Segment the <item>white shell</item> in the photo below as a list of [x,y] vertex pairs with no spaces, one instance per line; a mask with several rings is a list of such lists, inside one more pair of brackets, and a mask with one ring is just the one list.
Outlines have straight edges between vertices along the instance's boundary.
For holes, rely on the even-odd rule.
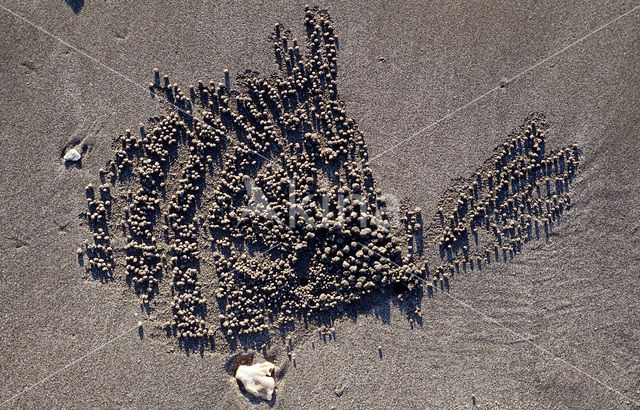
[[64,156],[63,159],[66,161],[70,161],[74,162],[78,161],[81,157],[81,155],[75,148],[71,148]]
[[275,387],[275,380],[273,376],[273,372],[275,368],[275,364],[268,362],[257,364],[250,366],[242,365],[238,367],[235,375],[236,379],[240,381],[248,392],[257,397],[270,401]]

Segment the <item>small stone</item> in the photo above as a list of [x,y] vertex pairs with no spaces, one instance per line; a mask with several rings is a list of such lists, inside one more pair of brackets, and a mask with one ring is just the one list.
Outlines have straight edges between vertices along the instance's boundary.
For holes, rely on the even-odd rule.
[[81,155],[75,148],[71,148],[64,156],[63,158],[66,162],[67,161],[75,162],[81,159]]

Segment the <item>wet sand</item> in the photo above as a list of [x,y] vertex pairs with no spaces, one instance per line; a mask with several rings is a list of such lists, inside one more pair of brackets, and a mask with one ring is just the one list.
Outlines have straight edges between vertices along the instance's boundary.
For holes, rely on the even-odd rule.
[[[448,292],[422,298],[423,325],[412,327],[393,300],[382,296],[354,317],[346,317],[335,325],[335,339],[325,340],[313,330],[294,335],[295,365],[287,360],[284,344],[273,343],[273,353],[288,365],[271,406],[279,408],[443,408],[477,407],[608,408],[631,407],[640,400],[638,286],[640,185],[635,175],[640,162],[639,45],[637,10],[457,112],[390,153],[385,150],[633,8],[634,2],[570,4],[403,4],[318,4],[329,10],[340,38],[338,85],[349,114],[356,119],[368,145],[371,165],[378,187],[433,215],[444,190],[458,177],[469,176],[532,111],[546,114],[553,149],[577,142],[583,152],[580,173],[572,188],[573,206],[548,242],[534,242],[511,263],[494,263],[480,271],[455,276]],[[111,156],[111,137],[162,111],[145,87],[155,66],[184,85],[203,77],[223,80],[223,69],[228,68],[232,77],[249,67],[266,74],[274,70],[267,35],[278,20],[300,37],[304,3],[274,3],[250,6],[231,3],[186,7],[176,2],[161,6],[86,2],[77,14],[64,2],[39,6],[7,2],[5,6],[77,48],[71,49],[1,9],[0,127],[4,151],[0,176],[0,249],[2,340],[3,407],[194,407],[235,408],[270,407],[245,398],[224,369],[232,353],[223,348],[188,355],[150,328],[141,339],[136,324],[142,317],[137,299],[126,286],[107,286],[86,277],[74,251],[89,235],[77,216],[85,210],[84,185],[97,182],[98,171]],[[88,145],[80,166],[65,167],[61,159],[66,146],[80,142]],[[121,77],[82,53],[86,53],[132,80]]]

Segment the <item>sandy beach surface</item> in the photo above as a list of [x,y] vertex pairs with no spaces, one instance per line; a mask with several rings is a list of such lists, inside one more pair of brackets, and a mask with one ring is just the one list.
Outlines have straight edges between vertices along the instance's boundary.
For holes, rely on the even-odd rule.
[[[411,2],[319,2],[330,13],[340,39],[338,83],[341,97],[365,138],[378,188],[433,217],[444,191],[459,177],[469,177],[531,112],[546,114],[551,149],[577,143],[581,151],[580,171],[572,187],[572,205],[548,240],[533,241],[511,262],[492,263],[481,270],[455,275],[448,291],[422,297],[422,325],[409,322],[395,298],[382,293],[335,323],[334,337],[324,338],[312,328],[293,332],[295,362],[288,359],[284,340],[273,340],[269,352],[282,369],[273,401],[266,403],[243,394],[227,369],[235,352],[222,345],[187,355],[173,338],[164,337],[141,312],[138,299],[124,282],[104,284],[92,279],[78,263],[76,251],[90,235],[78,216],[86,209],[84,186],[98,182],[98,170],[112,157],[111,138],[164,111],[147,89],[154,66],[185,86],[199,79],[222,81],[224,68],[234,77],[248,68],[267,75],[275,70],[268,36],[276,21],[303,37],[304,2],[285,1],[255,2],[20,1],[0,1],[0,227],[0,408],[362,408],[640,408],[640,51],[640,5],[637,1]],[[79,144],[88,147],[80,163],[71,165],[61,159],[68,148]]]

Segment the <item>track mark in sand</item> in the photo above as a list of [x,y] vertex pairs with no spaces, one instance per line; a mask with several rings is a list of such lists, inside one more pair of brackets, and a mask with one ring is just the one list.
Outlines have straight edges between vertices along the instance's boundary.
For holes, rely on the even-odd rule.
[[28,239],[24,239],[16,237],[10,237],[9,240],[15,248],[15,249],[19,249],[30,246],[30,243]]
[[26,70],[22,73],[25,74],[30,74],[36,72],[37,72],[37,68],[36,64],[30,61],[24,61],[18,64]]

